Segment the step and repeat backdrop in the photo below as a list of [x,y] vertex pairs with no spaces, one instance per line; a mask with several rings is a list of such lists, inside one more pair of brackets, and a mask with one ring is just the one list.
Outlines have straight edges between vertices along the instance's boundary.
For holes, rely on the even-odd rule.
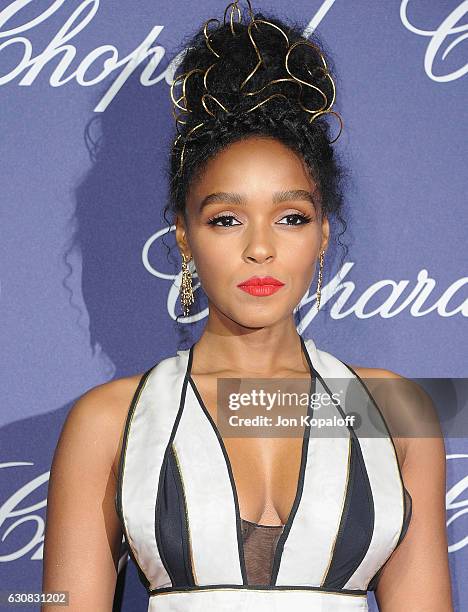
[[[196,340],[206,323],[207,309],[202,307],[195,316],[177,321],[180,262],[172,229],[161,214],[168,198],[167,170],[169,145],[174,136],[169,89],[183,42],[208,18],[222,16],[227,1],[143,0],[0,0],[0,133],[1,213],[0,332],[1,342],[0,417],[0,590],[40,591],[49,472],[53,454],[64,420],[77,398],[92,387],[113,379],[138,373]],[[348,363],[385,368],[435,386],[445,438],[447,469],[446,521],[455,610],[468,610],[468,427],[463,420],[466,403],[468,286],[466,173],[468,38],[468,1],[453,0],[396,0],[389,2],[334,0],[257,0],[253,9],[301,24],[307,36],[315,31],[327,45],[337,76],[337,108],[345,125],[336,147],[346,167],[346,257],[337,246],[325,260],[321,310],[315,311],[315,280],[299,309],[298,332]],[[123,542],[114,609],[134,611],[147,610],[147,596]],[[370,609],[377,609],[373,595],[369,593]]]

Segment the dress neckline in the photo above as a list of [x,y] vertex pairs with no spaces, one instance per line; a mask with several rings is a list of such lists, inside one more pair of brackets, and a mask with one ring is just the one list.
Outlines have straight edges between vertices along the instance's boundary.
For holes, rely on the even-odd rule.
[[[240,515],[238,494],[231,463],[224,441],[215,422],[207,408],[194,380],[191,375],[193,358],[193,350],[196,343],[193,343],[188,351],[188,360],[185,378],[190,385],[193,391],[199,406],[210,424],[216,437],[225,462],[228,473],[233,496],[236,516],[237,540],[243,577],[247,581],[242,540],[242,521],[246,521]],[[311,425],[310,423],[303,428],[301,459],[294,500],[286,522],[282,527],[282,531],[276,546],[272,569],[271,585],[275,583],[283,551],[284,545],[293,524],[294,518],[298,510],[302,494],[307,463],[309,438]],[[314,397],[317,386],[318,373],[312,365],[311,358],[303,337],[299,334],[301,349],[308,365],[311,378],[309,393],[310,398]],[[309,401],[307,415],[310,420],[314,414],[313,402]],[[270,528],[279,526],[275,526],[259,525]]]
[[258,527],[269,528],[284,528],[285,525],[283,524],[277,525],[273,525],[261,524],[253,522],[242,517],[241,516],[241,521],[245,522],[243,523],[248,523]]

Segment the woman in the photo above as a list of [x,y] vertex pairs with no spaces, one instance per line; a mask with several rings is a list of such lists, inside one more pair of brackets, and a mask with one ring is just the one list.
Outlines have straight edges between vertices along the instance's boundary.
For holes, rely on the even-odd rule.
[[[442,436],[404,438],[391,435],[389,426],[402,419],[405,400],[404,425],[410,426],[416,406],[422,419],[434,417],[430,403],[415,392],[396,395],[395,386],[379,387],[372,381],[405,382],[392,371],[347,365],[298,334],[293,317],[319,266],[317,300],[319,306],[324,256],[333,237],[331,220],[341,220],[340,172],[326,115],[342,120],[332,109],[335,98],[334,79],[317,42],[303,39],[298,29],[241,9],[236,1],[227,6],[223,21],[209,20],[191,41],[171,90],[178,133],[171,155],[171,211],[175,218],[177,243],[182,257],[181,301],[187,316],[194,304],[192,273],[195,268],[209,303],[209,318],[199,341],[160,362],[143,374],[106,383],[84,394],[69,413],[54,457],[49,487],[43,591],[69,589],[71,610],[111,610],[122,532],[149,596],[149,610],[283,610],[367,610],[367,590],[374,590],[381,610],[446,612],[452,609],[445,526],[445,453]],[[321,397],[318,414],[337,424],[331,434],[322,436],[306,419],[298,434],[256,435],[221,435],[220,419],[230,415],[219,396],[251,378],[280,380],[287,390],[292,379],[310,396],[302,416],[316,416],[310,397]],[[356,428],[344,419],[357,414]]]

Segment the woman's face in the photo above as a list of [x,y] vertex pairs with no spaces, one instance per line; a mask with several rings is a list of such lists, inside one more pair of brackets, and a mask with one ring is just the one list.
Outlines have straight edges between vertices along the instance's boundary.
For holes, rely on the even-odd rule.
[[[238,324],[247,327],[270,326],[282,319],[292,316],[293,311],[311,284],[319,252],[327,247],[329,232],[328,219],[322,217],[319,192],[300,157],[279,141],[270,138],[256,136],[231,144],[208,162],[203,172],[191,185],[186,202],[188,226],[180,216],[176,222],[176,237],[179,247],[184,254],[193,258],[200,281],[209,300],[210,316],[216,310]],[[240,289],[237,285],[253,276],[271,276],[285,284],[271,295],[257,296]]]

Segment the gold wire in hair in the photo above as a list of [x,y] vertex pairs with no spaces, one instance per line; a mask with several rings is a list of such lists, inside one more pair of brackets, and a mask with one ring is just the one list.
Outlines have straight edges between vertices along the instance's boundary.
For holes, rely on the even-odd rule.
[[283,77],[285,78],[274,79],[270,81],[265,85],[258,90],[257,91],[249,92],[244,92],[244,95],[249,96],[256,95],[260,93],[265,89],[271,85],[280,82],[290,82],[296,85],[302,90],[302,86],[299,82],[292,78],[288,77]]
[[210,41],[210,37],[207,30],[209,23],[213,22],[217,22],[218,23],[218,27],[220,26],[220,22],[219,20],[215,18],[211,18],[205,22],[203,30],[205,39],[206,45],[211,52],[218,58],[220,58],[220,56],[212,47]]
[[240,86],[240,91],[244,88],[246,84],[254,75],[263,63],[264,61],[259,49],[253,37],[251,31],[254,24],[258,28],[257,24],[262,23],[271,26],[280,32],[285,37],[287,45],[289,46],[289,39],[284,31],[278,26],[267,21],[263,20],[257,20],[253,18],[248,27],[248,35],[251,42],[254,48],[258,60],[256,65],[249,75],[243,81]]
[[216,103],[227,113],[229,112],[227,108],[215,97],[210,94],[204,94],[201,99],[203,107],[204,107],[205,111],[213,117],[216,118],[215,114],[209,110],[209,109],[206,104],[206,100],[207,98],[212,99]]
[[[176,77],[171,85],[170,92],[171,98],[175,106],[184,112],[192,112],[188,107],[187,103],[186,88],[186,84],[189,77],[196,73],[200,73],[204,74],[203,69],[195,68],[191,70]],[[174,90],[177,84],[182,78],[182,94],[177,100],[174,96]],[[183,100],[185,103],[185,108],[179,104]]]
[[273,94],[247,111],[246,110],[246,114],[247,114],[258,108],[273,98],[277,97],[281,97],[286,99],[287,100],[288,100],[287,96],[283,94],[279,93],[275,93],[277,94]]
[[204,86],[206,91],[208,91],[208,87],[207,80],[208,75],[213,68],[217,63],[217,62],[212,63],[207,69],[204,74],[203,80]]
[[238,1],[231,2],[233,3],[228,4],[224,12],[224,24],[226,24],[226,15],[229,8],[231,8],[230,19],[230,26],[232,34],[235,36],[235,33],[233,25],[234,23],[233,18],[234,14],[234,10],[236,10],[238,15],[238,23],[242,23],[242,14],[240,9],[238,5]]
[[[248,27],[248,36],[257,57],[257,62],[254,68],[241,83],[239,90],[246,96],[253,96],[259,94],[273,84],[283,82],[292,82],[299,86],[297,101],[299,108],[309,115],[308,122],[310,123],[318,117],[325,114],[333,114],[338,118],[340,125],[339,133],[330,143],[336,142],[342,133],[343,123],[341,116],[331,108],[335,101],[336,89],[324,56],[318,46],[307,40],[299,40],[291,45],[288,36],[284,30],[275,24],[263,19],[255,19],[250,0],[246,0],[250,19]],[[289,76],[273,79],[256,91],[243,91],[245,87],[264,63],[264,59],[252,34],[253,26],[258,30],[259,24],[263,24],[273,28],[280,32],[285,39],[287,51],[284,60],[284,67]],[[213,100],[226,114],[230,112],[222,102],[210,93],[207,80],[208,75],[218,61],[214,61],[206,70],[198,68],[193,69],[174,78],[170,91],[172,101],[174,105],[173,114],[176,124],[178,135],[174,143],[174,147],[183,136],[185,141],[181,151],[180,171],[182,168],[186,146],[189,136],[207,122],[199,123],[184,135],[179,132],[179,124],[186,125],[187,122],[183,120],[184,115],[193,112],[189,107],[186,88],[188,79],[195,73],[203,74],[204,93],[201,98],[201,103],[206,113],[215,119],[217,117],[207,105],[207,100]],[[315,50],[324,66],[316,66],[330,82],[332,91],[332,98],[330,102],[325,92],[312,83],[296,76],[289,67],[290,56],[293,50],[300,45],[305,45]],[[216,58],[220,59],[220,55],[211,45],[211,36],[222,25],[218,19],[213,18],[206,21],[203,28],[206,46]],[[303,86],[313,89],[323,98],[323,105],[318,108],[307,108],[302,101]],[[228,4],[224,12],[223,24],[226,25],[227,12],[231,9],[229,20],[232,36],[236,35],[234,27],[234,14],[237,13],[237,23],[242,23],[242,13],[238,5],[240,0],[235,0]],[[286,94],[274,93],[245,112],[249,113],[262,106],[272,99],[278,97],[288,100]],[[179,81],[182,87],[182,94],[176,99],[174,91]],[[218,28],[209,33],[208,27],[211,22],[217,22]],[[311,71],[305,66],[309,75],[313,78]],[[176,109],[181,111],[178,115]]]
[[[318,109],[308,109],[299,101],[302,109],[308,113],[314,113],[322,111],[326,109],[328,105],[327,97],[321,89],[314,85],[308,82],[301,79],[292,73],[289,67],[289,58],[291,53],[294,49],[300,45],[306,45],[317,50],[317,46],[309,41],[303,41],[297,41],[290,46],[286,54],[285,61],[285,67],[288,73],[291,77],[295,79],[302,84],[313,89],[319,93],[324,99],[324,106]],[[323,57],[319,50],[318,51],[320,56],[326,70],[327,70],[327,66]],[[330,106],[333,104],[334,96],[332,102]]]
[[[235,36],[234,23],[233,16],[234,18],[234,11],[237,11],[238,19],[238,23],[242,23],[242,14],[240,9],[238,5],[240,0],[234,0],[234,2],[228,4],[224,12],[224,25],[226,25],[226,15],[229,8],[231,8],[230,19],[230,26],[232,34]],[[251,21],[255,20],[252,7],[250,0],[246,0],[247,5],[249,14]]]
[[[180,161],[179,171],[182,169],[185,152],[187,142],[184,142],[181,152]],[[203,126],[205,122],[201,122],[194,127],[187,133],[186,137],[187,141],[191,134],[202,126]],[[180,136],[176,139],[176,143],[179,140]]]

